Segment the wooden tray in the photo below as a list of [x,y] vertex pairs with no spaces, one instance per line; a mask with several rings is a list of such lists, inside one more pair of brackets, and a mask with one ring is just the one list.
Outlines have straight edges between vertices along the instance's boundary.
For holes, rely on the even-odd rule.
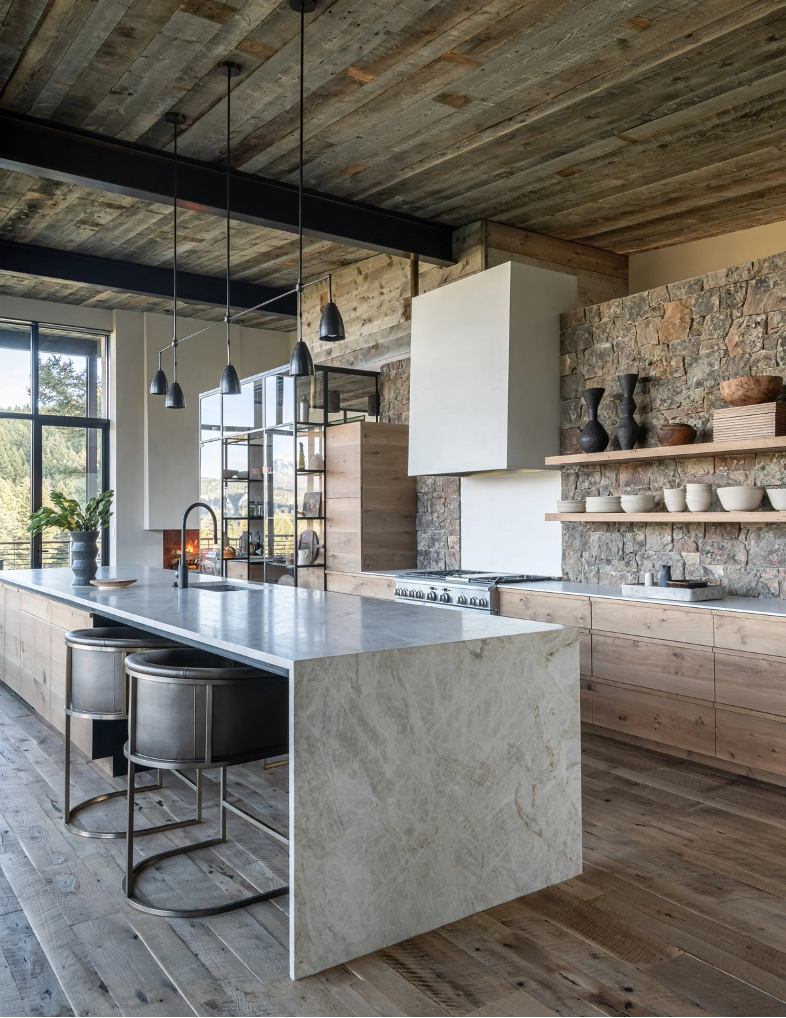
[[786,404],[775,402],[741,407],[722,408],[713,411],[713,441],[726,441],[742,439],[779,437],[786,435]]

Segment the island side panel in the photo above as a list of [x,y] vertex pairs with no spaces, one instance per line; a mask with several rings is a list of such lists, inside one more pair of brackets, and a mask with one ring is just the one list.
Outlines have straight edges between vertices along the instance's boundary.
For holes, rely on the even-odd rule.
[[578,633],[571,628],[533,626],[534,632],[473,641],[295,663],[291,683],[290,803],[291,975],[300,978],[581,873],[579,670]]

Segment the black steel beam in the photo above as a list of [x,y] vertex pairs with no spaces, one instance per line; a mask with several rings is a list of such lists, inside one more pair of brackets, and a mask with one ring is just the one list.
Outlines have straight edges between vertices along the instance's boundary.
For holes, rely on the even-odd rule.
[[[156,202],[171,203],[173,196],[172,154],[4,111],[0,113],[0,167]],[[305,232],[310,236],[370,250],[406,256],[413,253],[429,263],[448,264],[453,263],[452,242],[453,227],[316,191],[304,191],[303,211]],[[289,233],[298,232],[297,188],[292,185],[235,170],[232,176],[232,218]],[[179,161],[179,204],[194,210],[225,215],[225,168],[181,157]]]
[[[7,241],[0,241],[0,270],[85,284],[119,292],[172,299],[173,275],[170,269]],[[282,296],[286,291],[275,287],[234,280],[230,288],[231,303],[234,308],[249,308],[277,297],[281,297],[262,312],[273,315],[296,316],[296,298],[292,295]],[[187,302],[224,306],[226,298],[226,279],[178,271],[178,299]]]

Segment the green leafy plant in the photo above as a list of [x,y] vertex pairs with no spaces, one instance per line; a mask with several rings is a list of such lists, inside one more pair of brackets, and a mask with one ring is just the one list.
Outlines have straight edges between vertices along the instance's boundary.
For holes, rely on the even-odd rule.
[[45,506],[30,515],[26,530],[32,534],[38,534],[49,528],[72,532],[96,531],[106,527],[112,514],[111,510],[114,492],[111,488],[90,499],[82,510],[78,502],[57,491],[51,492],[51,498],[58,510]]

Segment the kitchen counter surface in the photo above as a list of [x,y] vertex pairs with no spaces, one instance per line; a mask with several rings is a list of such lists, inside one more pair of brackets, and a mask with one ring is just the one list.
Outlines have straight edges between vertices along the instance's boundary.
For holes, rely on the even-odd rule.
[[162,633],[188,644],[223,653],[240,661],[288,674],[292,663],[357,654],[447,644],[494,637],[542,631],[555,627],[545,624],[458,612],[423,612],[423,608],[384,600],[233,580],[227,582],[238,589],[226,593],[200,590],[200,586],[218,582],[218,578],[193,574],[185,591],[172,587],[174,572],[147,567],[123,568],[106,567],[99,570],[99,577],[126,578],[137,577],[137,584],[118,590],[71,586],[73,575],[70,569],[21,570],[0,572],[1,581],[151,632]]
[[187,590],[172,588],[173,572],[131,566],[102,574],[139,578],[135,585],[117,591],[72,587],[70,569],[0,572],[6,617],[13,587],[21,588],[16,615],[29,611],[33,594],[49,598],[116,622],[123,622],[289,676],[289,947],[292,978],[309,975],[567,879],[581,872],[579,669],[578,631],[569,627],[455,611],[433,611],[388,600],[232,581],[237,590],[221,593],[200,589],[216,579],[194,575]]

